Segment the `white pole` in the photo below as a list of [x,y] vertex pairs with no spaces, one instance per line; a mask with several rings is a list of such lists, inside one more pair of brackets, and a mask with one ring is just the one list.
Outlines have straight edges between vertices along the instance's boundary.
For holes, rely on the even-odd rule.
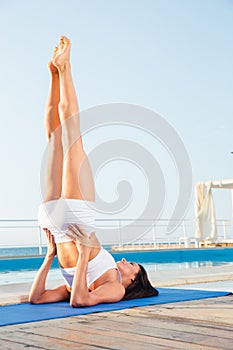
[[232,219],[233,217],[233,190],[231,190],[232,196]]
[[224,219],[223,222],[223,227],[224,237],[225,242],[226,240],[226,223]]
[[157,245],[156,234],[155,224],[153,221],[152,229],[153,235],[153,239],[154,249],[158,248],[157,247]]
[[185,248],[189,248],[189,240],[187,236],[186,231],[185,221],[183,220],[182,224],[183,228],[183,232],[185,245]]
[[122,239],[121,224],[120,220],[118,220],[119,235],[119,246],[122,247],[123,245]]
[[233,190],[231,190],[232,196],[232,218],[233,216]]
[[187,239],[186,231],[185,222],[183,219],[182,225],[183,227],[183,231],[184,239]]

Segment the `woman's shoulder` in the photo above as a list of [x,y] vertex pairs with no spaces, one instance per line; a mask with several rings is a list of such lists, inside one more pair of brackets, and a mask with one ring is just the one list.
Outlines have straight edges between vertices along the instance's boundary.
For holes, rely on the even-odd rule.
[[102,292],[105,296],[106,298],[106,302],[116,302],[122,300],[125,294],[125,289],[123,285],[116,279],[114,280],[110,280],[107,282],[101,285]]
[[100,286],[108,283],[109,284],[114,284],[116,287],[121,288],[119,287],[123,285],[120,282],[118,277],[118,273],[117,269],[113,267],[104,272],[91,286],[91,288],[92,290],[97,288]]

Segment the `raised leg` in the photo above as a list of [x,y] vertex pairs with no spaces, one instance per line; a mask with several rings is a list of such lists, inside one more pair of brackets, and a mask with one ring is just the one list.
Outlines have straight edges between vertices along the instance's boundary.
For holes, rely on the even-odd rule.
[[94,201],[95,197],[94,184],[90,165],[83,147],[80,129],[80,118],[77,98],[72,78],[70,62],[70,41],[65,37],[61,37],[59,47],[57,54],[53,60],[53,64],[58,68],[60,79],[60,94],[59,113],[62,124],[63,136],[63,149],[64,153],[63,168],[62,195],[65,198],[81,199],[83,200]]
[[[45,116],[45,126],[48,143],[47,163],[46,167],[43,191],[43,201],[47,201],[60,198],[62,189],[62,182],[63,160],[63,151],[62,142],[61,135],[62,137],[61,127],[58,109],[60,100],[60,88],[59,73],[57,69],[51,61],[49,64],[49,69],[51,76],[50,84],[46,107]],[[56,48],[54,52],[54,57],[58,49]]]

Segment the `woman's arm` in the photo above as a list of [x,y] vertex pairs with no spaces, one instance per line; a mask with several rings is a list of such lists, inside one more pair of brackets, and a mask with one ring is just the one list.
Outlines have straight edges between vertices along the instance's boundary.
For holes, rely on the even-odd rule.
[[93,232],[89,236],[77,225],[70,225],[68,229],[68,234],[75,242],[79,253],[74,277],[73,281],[71,294],[70,299],[70,305],[74,307],[79,307],[86,306],[89,300],[89,295],[90,293],[87,286],[87,281],[86,277],[87,273],[87,268],[89,260],[91,249],[94,244],[99,243]]
[[48,248],[46,256],[43,263],[38,272],[35,278],[31,288],[28,301],[34,304],[39,304],[44,303],[55,302],[64,300],[68,299],[69,295],[65,285],[56,288],[51,290],[45,290],[46,285],[46,281],[49,270],[56,254],[56,245],[53,237],[49,231],[45,230],[47,236],[48,244]]
[[87,267],[89,259],[90,251],[89,247],[84,246],[82,249],[79,249],[79,254],[73,281],[71,294],[70,299],[70,305],[74,307],[79,307],[86,306],[87,300],[88,302],[90,292],[89,291],[87,285],[87,281],[86,277],[87,271]]
[[93,291],[91,292],[88,290],[86,277],[87,273],[87,268],[90,254],[92,246],[97,246],[99,243],[94,233],[91,233],[89,236],[76,225],[72,225],[70,228],[71,236],[73,239],[75,238],[76,243],[79,254],[74,277],[71,294],[70,301],[71,306],[76,307],[90,306],[105,302],[115,302],[121,300],[125,294],[125,290],[123,286],[117,282],[107,282]]
[[70,305],[73,307],[78,307],[91,306],[102,303],[107,303],[120,301],[123,297],[125,293],[124,287],[118,282],[107,282],[102,285],[93,291],[89,292],[87,285],[87,281],[86,277],[87,273],[87,267],[89,259],[90,250],[86,246],[79,251],[79,255],[75,274],[73,282],[70,300]]

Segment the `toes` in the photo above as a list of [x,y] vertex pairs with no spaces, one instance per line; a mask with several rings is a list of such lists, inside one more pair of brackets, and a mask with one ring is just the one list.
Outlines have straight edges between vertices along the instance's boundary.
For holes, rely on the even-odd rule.
[[58,46],[57,46],[54,48],[53,57],[56,55],[58,50],[59,50]]
[[65,36],[61,36],[60,39],[60,43],[64,44],[62,45],[70,44],[70,39],[69,39]]
[[[54,51],[56,53],[57,51],[58,49],[61,53],[62,52],[69,47],[70,43],[70,41],[67,37],[63,36],[61,36],[59,42],[58,46],[57,46]],[[57,50],[56,49],[57,47]]]

